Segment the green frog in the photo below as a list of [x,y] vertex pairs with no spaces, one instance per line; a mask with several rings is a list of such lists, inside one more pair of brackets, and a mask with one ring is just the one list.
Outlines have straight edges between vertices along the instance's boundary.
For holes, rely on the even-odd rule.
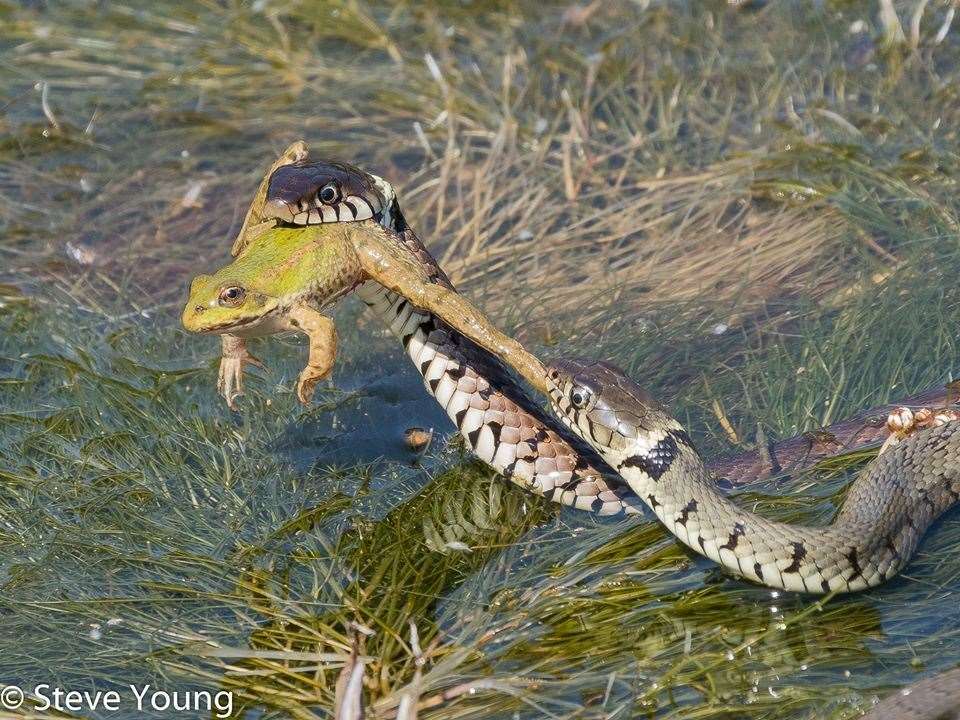
[[190,332],[221,335],[222,354],[217,388],[232,409],[243,388],[243,370],[246,365],[264,366],[246,348],[246,339],[290,331],[304,332],[309,338],[309,359],[298,380],[297,395],[301,403],[308,404],[317,383],[329,374],[336,359],[337,337],[334,322],[320,311],[326,301],[334,301],[341,293],[336,289],[353,287],[351,279],[331,271],[340,252],[348,245],[341,227],[333,225],[312,227],[307,233],[297,229],[277,228],[270,233],[268,242],[251,245],[248,251],[213,274],[197,276],[192,282],[188,301],[182,315],[182,325]]
[[541,363],[513,339],[501,333],[473,304],[446,284],[438,283],[435,270],[409,251],[402,237],[372,220],[284,228],[275,218],[262,219],[266,180],[277,167],[300,155],[301,142],[291,147],[271,169],[256,196],[235,247],[235,261],[211,274],[195,278],[181,319],[187,331],[222,335],[222,356],[217,387],[231,408],[242,391],[242,378],[245,365],[262,365],[246,348],[246,339],[288,331],[304,332],[309,338],[309,359],[298,380],[297,397],[307,405],[318,382],[329,374],[335,361],[337,343],[334,322],[321,311],[364,282],[373,281],[407,298],[414,306],[430,312],[469,339],[507,361],[538,390],[545,390],[546,375]]

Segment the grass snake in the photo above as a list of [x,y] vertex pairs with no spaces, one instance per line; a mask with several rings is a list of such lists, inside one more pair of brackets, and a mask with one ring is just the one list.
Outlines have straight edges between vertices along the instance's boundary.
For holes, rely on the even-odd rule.
[[[810,593],[849,592],[879,584],[893,575],[909,560],[927,527],[960,497],[960,422],[920,432],[883,454],[854,483],[836,520],[826,529],[777,523],[740,508],[715,486],[687,432],[637,385],[610,364],[561,360],[550,366],[551,406],[572,435],[545,416],[508,373],[503,364],[426,311],[416,308],[406,298],[371,281],[356,288],[359,296],[400,341],[423,378],[426,389],[447,412],[473,453],[500,473],[527,488],[563,504],[607,514],[638,511],[642,500],[685,545],[743,577],[773,587]],[[304,160],[276,169],[267,186],[267,215],[294,226],[371,218],[398,233],[407,250],[429,271],[431,281],[452,288],[452,284],[405,220],[392,186],[381,178],[343,163]],[[599,470],[606,465],[616,472]]]
[[[530,490],[563,504],[604,514],[640,512],[641,499],[680,541],[741,577],[773,587],[812,593],[857,591],[886,581],[908,562],[928,526],[960,498],[960,421],[917,432],[882,454],[854,481],[834,522],[823,528],[774,522],[740,507],[718,490],[685,429],[621,371],[609,364],[562,360],[548,366],[552,408],[571,433],[543,414],[500,362],[429,313],[415,307],[402,296],[370,281],[356,289],[360,298],[399,340],[423,379],[425,387],[453,421],[470,450],[499,473]],[[391,184],[344,163],[302,161],[276,170],[267,191],[267,210],[281,222],[293,225],[372,219],[399,233],[405,248],[428,269],[433,282],[452,288],[451,282],[406,222]],[[959,669],[923,681],[880,703],[866,716],[871,720],[941,720],[960,717],[960,673]]]

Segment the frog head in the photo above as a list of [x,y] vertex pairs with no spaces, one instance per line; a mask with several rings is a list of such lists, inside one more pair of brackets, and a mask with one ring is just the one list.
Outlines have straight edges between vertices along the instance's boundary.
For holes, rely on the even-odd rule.
[[267,227],[229,264],[210,275],[200,275],[192,281],[189,298],[182,314],[183,328],[195,333],[253,336],[277,332],[286,310],[301,300],[310,299],[320,306],[330,303],[352,288],[359,279],[356,256],[350,245],[351,233],[363,232],[359,223],[336,223],[301,228]]
[[281,306],[281,299],[260,286],[251,277],[244,277],[230,265],[214,274],[197,276],[191,283],[189,298],[182,314],[182,322],[185,329],[191,332],[210,334],[242,334],[254,331],[267,322]]

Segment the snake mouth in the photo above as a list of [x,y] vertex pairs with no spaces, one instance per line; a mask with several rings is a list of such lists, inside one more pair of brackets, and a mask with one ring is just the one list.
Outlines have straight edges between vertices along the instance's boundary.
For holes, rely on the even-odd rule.
[[275,218],[276,222],[276,227],[291,229],[316,226],[320,225],[329,224],[360,222],[371,220],[378,224],[383,224],[383,211],[379,211],[368,218],[349,220],[338,220],[328,221],[321,218],[320,219],[312,220],[308,217],[306,221],[302,222],[284,219],[279,217]]
[[262,214],[265,219],[275,219],[279,227],[298,227],[347,222],[357,222],[371,219],[382,225],[384,214],[384,206],[357,195],[349,195],[338,203],[326,204],[319,201],[305,201],[300,199],[296,203],[279,199],[271,199],[266,202]]
[[550,400],[550,407],[556,416],[567,428],[574,429],[571,418],[566,414],[554,400]]

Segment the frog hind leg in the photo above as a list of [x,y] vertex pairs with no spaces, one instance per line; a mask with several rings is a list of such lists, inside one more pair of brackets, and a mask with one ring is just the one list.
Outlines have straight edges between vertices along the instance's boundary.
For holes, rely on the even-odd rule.
[[328,377],[335,363],[337,347],[337,336],[335,324],[332,320],[306,304],[301,304],[293,307],[287,315],[290,329],[305,333],[309,340],[309,355],[307,364],[301,372],[298,380],[296,392],[299,401],[304,405],[309,405],[316,386],[320,381]]
[[406,297],[414,306],[430,312],[467,338],[494,354],[514,369],[537,391],[547,394],[546,372],[541,362],[517,341],[501,332],[468,300],[450,287],[438,283],[429,270],[402,245],[402,237],[380,226],[351,223],[354,227],[351,239],[362,269],[366,276],[387,288]]

